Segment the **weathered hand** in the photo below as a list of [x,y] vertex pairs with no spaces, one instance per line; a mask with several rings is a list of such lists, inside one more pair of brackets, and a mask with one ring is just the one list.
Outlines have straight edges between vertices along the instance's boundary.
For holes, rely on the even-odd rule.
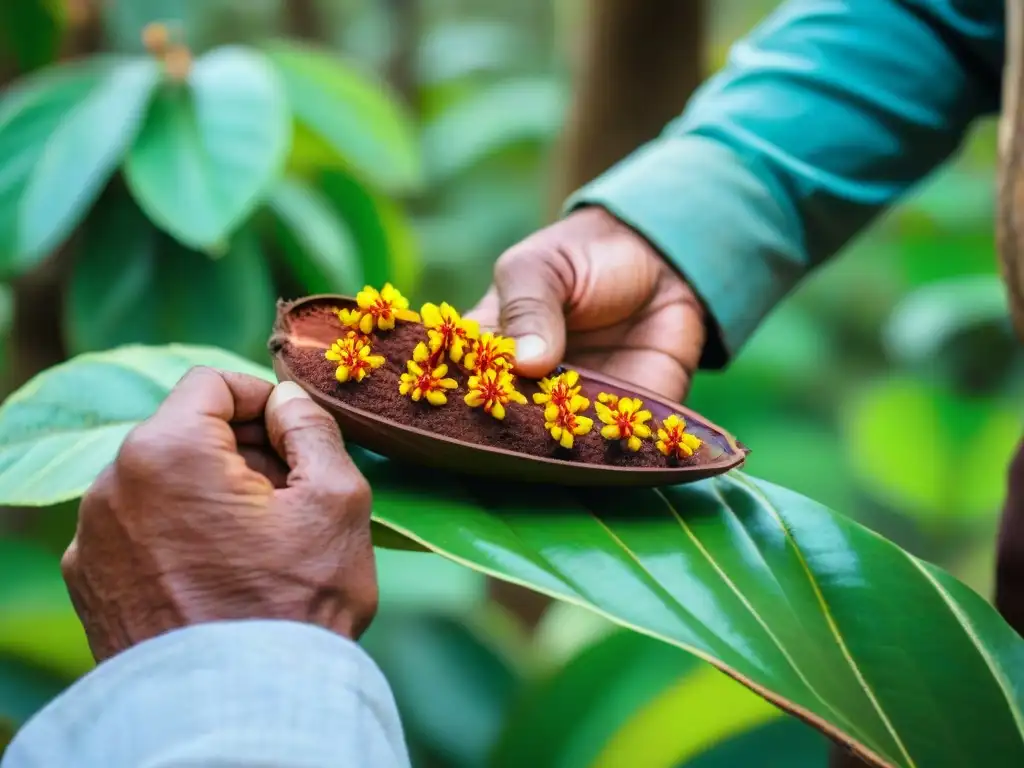
[[180,381],[154,416],[130,433],[114,463],[98,478],[81,503],[77,533],[62,562],[67,586],[98,662],[144,640],[179,627],[218,620],[257,618],[292,620],[316,624],[348,637],[359,637],[375,615],[378,593],[369,521],[371,489],[345,451],[336,423],[294,384],[272,385],[254,377],[197,367]]
[[697,367],[705,341],[704,310],[692,290],[645,239],[603,209],[594,207],[580,210],[525,239],[502,255],[495,267],[494,285],[469,315],[482,324],[517,339],[518,370],[525,376],[543,376],[564,361],[597,370],[678,400],[688,391],[691,375]]

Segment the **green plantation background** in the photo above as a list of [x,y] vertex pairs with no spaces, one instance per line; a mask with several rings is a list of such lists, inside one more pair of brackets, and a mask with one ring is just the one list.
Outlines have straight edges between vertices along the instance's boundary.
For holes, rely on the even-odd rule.
[[[557,205],[559,139],[573,87],[570,64],[589,10],[586,0],[423,0],[290,2],[286,0],[16,0],[0,12],[0,263],[5,395],[39,371],[75,354],[133,343],[211,343],[266,364],[265,343],[277,296],[357,289],[391,280],[416,302],[446,300],[466,310],[485,289],[497,254],[552,218]],[[688,404],[751,446],[748,473],[792,489],[872,528],[916,555],[942,566],[986,596],[991,588],[993,542],[1007,463],[1020,432],[1024,365],[1008,325],[993,249],[995,126],[980,124],[960,156],[803,286],[772,316],[727,372],[699,375]],[[477,573],[430,554],[380,550],[382,614],[364,641],[395,688],[416,766],[627,766],[631,768],[824,765],[825,739],[679,649],[621,629],[580,607],[556,602],[532,628]],[[180,19],[171,29],[195,51],[226,50],[217,66],[248,84],[230,107],[245,130],[232,166],[208,167],[210,179],[267,180],[260,203],[205,220],[209,201],[167,194],[187,180],[176,175],[190,149],[163,140],[152,112],[143,125],[118,120],[127,89],[145,89],[145,66],[111,85],[86,71],[95,52],[140,55],[142,27],[157,19]],[[0,509],[0,739],[89,666],[88,654],[55,566],[74,529],[75,504],[38,509]],[[53,181],[17,182],[21,160],[37,166],[47,136],[76,130],[102,134],[110,144],[106,170],[73,162]],[[707,71],[722,66],[728,46],[774,8],[771,1],[707,2]],[[58,96],[29,114],[17,132],[3,128],[30,72],[69,55],[82,57]],[[260,87],[268,65],[288,90],[288,107]],[[63,191],[85,177],[98,179],[84,202]],[[208,98],[219,104],[218,77],[210,74]],[[167,99],[158,108],[173,116],[182,107]],[[70,109],[86,91],[94,96],[86,108]]]

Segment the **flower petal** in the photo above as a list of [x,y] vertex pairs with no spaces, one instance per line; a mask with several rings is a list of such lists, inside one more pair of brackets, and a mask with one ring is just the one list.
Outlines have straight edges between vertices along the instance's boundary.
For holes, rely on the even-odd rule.
[[621,432],[619,426],[615,424],[610,424],[602,428],[601,433],[602,437],[609,440],[614,440],[621,439]]
[[435,390],[426,393],[426,399],[431,405],[438,406],[444,405],[447,401],[446,396],[443,391]]

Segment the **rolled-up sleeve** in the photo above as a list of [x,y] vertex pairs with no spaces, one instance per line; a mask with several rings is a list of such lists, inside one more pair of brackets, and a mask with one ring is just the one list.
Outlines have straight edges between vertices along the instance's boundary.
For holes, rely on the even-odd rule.
[[3,759],[2,768],[135,768],[192,768],[216,766],[220,768],[334,768],[341,766],[404,768],[410,764],[395,703],[383,675],[359,645],[316,627],[289,622],[249,621],[201,625],[179,630],[140,644],[97,667],[32,719],[18,734]]
[[719,347],[708,352],[704,364],[715,368],[736,352],[764,317],[810,270],[837,251],[879,213],[955,151],[973,119],[998,109],[1005,34],[1004,3],[998,0],[790,0],[732,49],[727,65],[698,91],[681,117],[654,140],[571,197],[568,209],[587,204],[601,205],[642,233],[678,267],[707,305],[720,330]]

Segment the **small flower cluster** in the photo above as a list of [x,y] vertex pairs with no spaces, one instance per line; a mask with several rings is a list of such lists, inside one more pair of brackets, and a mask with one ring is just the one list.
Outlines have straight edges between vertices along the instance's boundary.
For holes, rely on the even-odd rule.
[[[448,303],[422,305],[420,314],[409,310],[409,301],[388,282],[380,291],[368,286],[357,294],[355,308],[337,310],[341,323],[350,330],[326,352],[325,357],[336,364],[336,378],[340,383],[360,382],[386,362],[383,356],[373,354],[370,334],[394,329],[397,322],[422,322],[427,332],[427,341],[418,343],[399,380],[400,395],[437,407],[448,403],[448,392],[458,389],[458,382],[449,375],[449,361],[468,376],[464,403],[499,420],[505,419],[508,404],[527,404],[527,398],[516,389],[514,340],[491,333],[482,333],[477,322],[464,318]],[[631,452],[639,452],[645,441],[655,437],[655,448],[671,460],[690,459],[702,445],[700,438],[686,432],[686,421],[674,413],[652,427],[652,414],[639,398],[600,392],[592,407],[601,424],[600,436]],[[595,420],[585,415],[592,402],[582,394],[578,371],[561,370],[557,375],[542,379],[532,401],[543,408],[544,427],[561,448],[571,451],[578,437],[592,432]]]
[[[534,394],[533,399],[536,404],[544,406],[545,427],[562,448],[572,449],[575,436],[588,434],[593,427],[593,419],[581,415],[590,405],[590,401],[581,394],[578,372],[569,370],[541,381],[539,385],[541,392]],[[639,398],[621,397],[610,393],[600,392],[594,405],[594,411],[603,425],[599,433],[604,439],[617,442],[625,449],[634,452],[640,451],[644,441],[652,437],[651,411],[643,409],[643,403]],[[685,432],[685,421],[673,413],[665,419],[657,431],[656,449],[668,458],[681,459],[692,457],[702,444],[696,436]]]
[[577,371],[568,371],[553,377],[544,379],[539,382],[540,392],[533,394],[534,403],[544,406],[545,427],[562,448],[573,449],[576,436],[584,435],[590,432],[593,426],[593,419],[581,415],[590,405],[590,401],[580,394],[581,388],[578,384],[579,377]]
[[343,339],[339,338],[324,355],[326,359],[337,364],[335,376],[340,383],[361,382],[374,370],[383,366],[386,361],[383,356],[373,354],[369,336],[375,329],[390,330],[394,328],[397,321],[419,321],[419,315],[408,310],[408,300],[388,282],[379,292],[369,285],[358,293],[356,299],[357,305],[356,309],[339,309],[337,313],[342,325],[350,329]]

